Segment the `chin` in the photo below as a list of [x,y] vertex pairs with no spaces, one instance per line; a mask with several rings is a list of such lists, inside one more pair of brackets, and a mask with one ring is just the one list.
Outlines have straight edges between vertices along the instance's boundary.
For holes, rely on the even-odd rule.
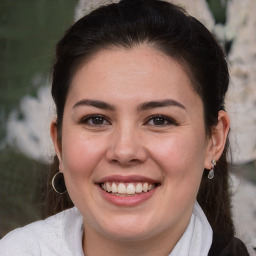
[[112,230],[114,229],[108,230],[107,229],[105,235],[114,240],[124,241],[128,241],[132,242],[133,241],[137,241],[146,239],[150,236],[152,235],[150,231],[144,230],[135,230],[137,229],[131,230],[131,228],[129,227],[125,228],[123,227],[122,229],[118,229]]
[[155,234],[154,229],[152,225],[150,225],[148,221],[145,221],[146,217],[142,215],[138,217],[134,216],[130,216],[126,218],[122,218],[118,217],[113,219],[112,221],[108,221],[107,225],[101,226],[101,230],[106,236],[110,237],[115,240],[132,241],[136,241],[145,239],[152,235],[154,232]]

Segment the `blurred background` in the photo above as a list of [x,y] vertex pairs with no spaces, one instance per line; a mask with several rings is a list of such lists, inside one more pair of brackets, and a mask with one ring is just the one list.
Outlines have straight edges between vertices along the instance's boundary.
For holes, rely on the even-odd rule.
[[53,106],[50,98],[49,75],[54,58],[55,45],[68,27],[73,23],[76,0],[0,0],[0,236],[13,229],[38,219],[42,218],[43,192],[49,167],[51,152],[51,146],[49,140],[49,124]]
[[[54,108],[50,95],[50,72],[54,57],[55,45],[65,31],[75,20],[102,2],[111,1],[91,0],[0,0],[0,237],[15,228],[39,219],[43,217],[44,195],[46,180],[53,152],[49,132],[49,125],[54,113]],[[226,52],[230,64],[231,86],[227,99],[227,109],[230,115],[232,124],[231,137],[233,152],[233,170],[235,175],[230,178],[235,195],[233,201],[236,224],[241,237],[249,243],[256,247],[256,226],[251,222],[256,221],[256,86],[256,0],[174,0],[173,2],[185,7],[193,15],[202,21],[215,35]]]

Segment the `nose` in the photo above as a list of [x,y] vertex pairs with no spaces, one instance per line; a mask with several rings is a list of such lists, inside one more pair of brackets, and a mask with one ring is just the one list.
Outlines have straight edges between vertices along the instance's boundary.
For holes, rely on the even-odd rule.
[[111,142],[107,151],[106,157],[108,161],[125,166],[130,166],[145,162],[147,158],[147,152],[144,144],[142,138],[137,130],[127,126],[124,127],[121,127],[116,129],[113,133],[111,138]]

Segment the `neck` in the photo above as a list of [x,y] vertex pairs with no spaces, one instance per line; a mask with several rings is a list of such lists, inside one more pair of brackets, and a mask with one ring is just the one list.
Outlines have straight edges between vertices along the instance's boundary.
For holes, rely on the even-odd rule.
[[184,223],[183,221],[182,225],[178,225],[175,229],[168,230],[152,237],[148,237],[143,239],[130,240],[118,240],[114,238],[109,238],[98,232],[89,226],[84,224],[84,231],[83,244],[83,249],[86,256],[98,255],[102,255],[103,252],[105,256],[120,256],[118,255],[127,256],[133,255],[154,256],[156,255],[161,256],[166,256],[170,254],[170,253],[185,231],[190,219],[189,219]]

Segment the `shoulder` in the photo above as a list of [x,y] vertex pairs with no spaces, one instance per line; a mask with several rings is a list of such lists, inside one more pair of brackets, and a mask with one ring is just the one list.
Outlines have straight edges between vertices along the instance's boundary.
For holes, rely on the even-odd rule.
[[237,238],[232,236],[215,234],[213,236],[213,240],[211,248],[209,252],[208,256],[249,256],[248,250],[247,249],[245,245],[241,240]]
[[33,234],[28,228],[24,227],[25,228],[20,228],[13,231],[9,233],[3,238],[0,241],[0,255],[3,256],[27,255],[40,255],[39,245],[35,241]]
[[[24,227],[15,230],[9,233],[3,238],[0,241],[0,256],[33,255],[48,255],[46,256],[55,255],[67,255],[67,252],[74,249],[77,245],[75,240],[81,239],[82,234],[81,226],[82,228],[82,217],[76,208],[72,208],[50,217],[44,220],[35,222]],[[63,252],[63,254],[59,253]]]

